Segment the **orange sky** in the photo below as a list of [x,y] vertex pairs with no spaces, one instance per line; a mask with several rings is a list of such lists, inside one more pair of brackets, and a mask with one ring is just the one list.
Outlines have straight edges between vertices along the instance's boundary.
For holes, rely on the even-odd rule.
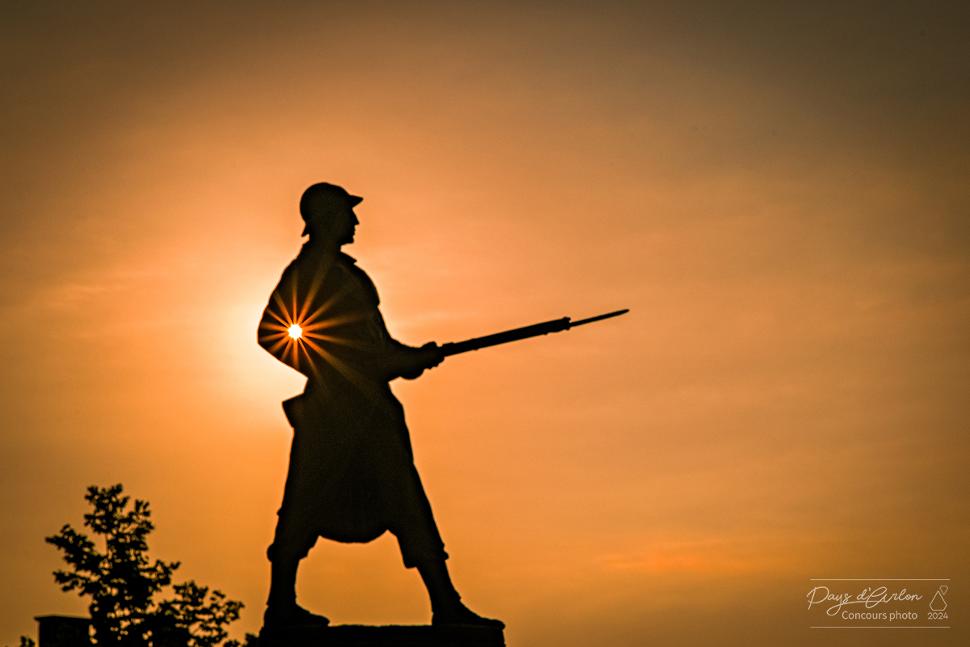
[[[181,574],[218,587],[248,604],[235,633],[258,628],[268,577],[265,555],[280,498],[290,435],[278,403],[303,388],[301,378],[255,345],[256,324],[270,291],[299,246],[298,194],[311,182],[328,179],[364,196],[353,254],[376,281],[390,330],[405,342],[449,341],[544,319],[630,307],[628,317],[562,335],[450,359],[417,382],[394,385],[407,410],[417,460],[450,553],[454,577],[472,607],[506,620],[511,647],[670,644],[955,644],[966,639],[970,350],[967,11],[886,6],[869,10],[749,5],[744,11],[697,3],[691,11],[625,3],[365,3],[317,4],[66,8],[43,3],[6,10],[2,29],[4,177],[0,266],[0,505],[3,511],[0,646],[33,631],[34,614],[84,611],[81,602],[57,590],[50,575],[59,557],[42,539],[68,521],[79,525],[85,486],[118,482],[155,506],[155,556],[183,561]],[[955,629],[932,636],[811,634],[803,607],[809,577],[953,577]],[[301,571],[300,599],[340,623],[426,622],[428,606],[416,574],[402,569],[395,542],[386,537],[365,547],[320,543]]]

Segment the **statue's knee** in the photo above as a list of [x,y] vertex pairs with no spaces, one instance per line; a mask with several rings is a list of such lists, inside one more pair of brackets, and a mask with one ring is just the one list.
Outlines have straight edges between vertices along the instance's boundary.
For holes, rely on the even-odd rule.
[[298,551],[280,545],[276,543],[272,543],[268,548],[266,552],[268,560],[273,563],[292,562],[299,561],[303,555],[297,555]]
[[275,542],[268,547],[266,552],[268,560],[272,563],[294,563],[298,562],[307,556],[312,545],[293,545]]

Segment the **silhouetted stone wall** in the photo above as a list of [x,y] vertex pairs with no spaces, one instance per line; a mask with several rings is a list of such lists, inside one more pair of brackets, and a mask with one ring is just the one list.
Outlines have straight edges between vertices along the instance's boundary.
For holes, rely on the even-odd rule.
[[89,618],[52,615],[34,617],[38,624],[38,647],[87,647],[92,645],[90,637],[90,628],[91,624]]

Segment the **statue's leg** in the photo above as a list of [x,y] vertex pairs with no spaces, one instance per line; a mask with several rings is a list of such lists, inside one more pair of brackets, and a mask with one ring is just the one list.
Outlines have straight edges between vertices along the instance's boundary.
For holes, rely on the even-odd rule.
[[275,558],[271,557],[271,577],[269,594],[267,601],[267,606],[290,606],[296,604],[295,585],[299,560],[291,557],[285,558],[279,557]]
[[408,461],[406,465],[392,465],[383,470],[383,474],[397,477],[384,479],[386,500],[391,502],[392,519],[388,529],[397,537],[405,567],[417,568],[427,589],[432,608],[432,624],[439,625],[456,624],[504,628],[504,623],[477,615],[464,605],[451,580],[446,561],[448,556],[420,478],[408,451],[403,458]]
[[305,515],[295,514],[294,508],[285,502],[280,511],[273,543],[266,552],[271,564],[271,579],[266,611],[264,615],[264,628],[270,630],[300,626],[325,626],[330,622],[326,617],[311,613],[297,604],[295,586],[299,562],[306,556],[316,540],[316,533],[307,522]]
[[451,580],[446,561],[448,557],[428,501],[415,468],[411,465],[409,469],[410,480],[398,492],[397,520],[391,531],[397,537],[405,566],[417,568],[427,589],[432,608],[432,624],[456,624],[484,626],[501,628],[505,625],[500,621],[479,616],[465,606]]
[[423,581],[428,593],[432,608],[432,614],[455,606],[460,603],[460,597],[451,580],[446,561],[440,560],[417,565],[417,569]]
[[287,532],[281,532],[278,524],[276,539],[268,551],[271,564],[271,583],[264,619],[264,628],[271,630],[290,627],[307,626],[325,626],[329,624],[329,619],[321,615],[314,614],[299,606],[296,601],[295,585],[298,565],[314,541],[298,543],[287,537]]
[[296,579],[299,562],[304,558],[315,543],[318,535],[308,504],[314,484],[307,478],[314,473],[307,469],[307,461],[313,459],[313,455],[308,456],[303,435],[295,428],[282,504],[279,510],[273,542],[266,553],[271,563],[271,578],[266,612],[264,616],[264,628],[313,625],[326,625],[329,621],[323,616],[316,615],[298,606],[296,599]]

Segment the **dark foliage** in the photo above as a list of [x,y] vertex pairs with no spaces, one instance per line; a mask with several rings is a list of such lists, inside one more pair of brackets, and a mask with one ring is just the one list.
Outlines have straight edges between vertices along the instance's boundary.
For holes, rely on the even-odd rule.
[[148,502],[136,499],[132,502],[120,484],[106,488],[89,487],[85,498],[92,510],[84,515],[84,523],[94,538],[65,524],[58,533],[45,539],[63,553],[68,568],[54,572],[55,580],[64,591],[77,591],[80,596],[88,598],[95,643],[100,647],[147,647],[162,643],[185,645],[189,647],[239,647],[238,641],[226,641],[228,625],[239,618],[242,603],[229,599],[221,592],[189,581],[172,586],[172,577],[180,563],[149,559],[147,538],[154,528]]

